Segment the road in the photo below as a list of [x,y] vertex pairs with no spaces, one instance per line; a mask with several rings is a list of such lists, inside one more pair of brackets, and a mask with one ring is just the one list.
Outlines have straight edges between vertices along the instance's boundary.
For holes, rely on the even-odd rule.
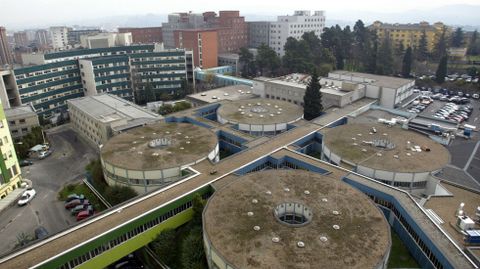
[[17,242],[17,235],[22,233],[33,235],[35,228],[40,225],[45,227],[50,234],[58,232],[75,223],[75,220],[63,206],[63,202],[57,200],[57,193],[66,183],[80,179],[84,173],[84,169],[89,160],[96,158],[96,154],[94,150],[91,146],[79,139],[75,139],[76,133],[67,125],[58,127],[47,132],[47,136],[50,142],[53,153],[48,157],[42,160],[33,160],[34,165],[22,168],[22,176],[32,181],[33,187],[37,192],[37,196],[33,199],[31,203],[23,207],[12,206],[1,213],[0,218],[0,237],[3,241],[0,245],[0,255],[12,250]]

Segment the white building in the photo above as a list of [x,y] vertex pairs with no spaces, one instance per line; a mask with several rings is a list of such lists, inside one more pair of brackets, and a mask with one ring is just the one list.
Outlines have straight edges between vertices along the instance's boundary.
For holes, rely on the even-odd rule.
[[50,39],[52,43],[52,47],[59,50],[66,49],[68,45],[68,34],[69,28],[68,28],[64,26],[58,26],[54,27],[50,27],[49,29],[50,35]]
[[353,72],[341,70],[337,70],[329,73],[328,78],[336,79],[345,81],[349,81],[362,84],[366,86],[365,97],[379,100],[379,104],[383,107],[392,109],[398,106],[403,101],[413,94],[413,87],[415,84],[415,79],[408,79],[389,76],[384,76],[365,73]]
[[98,146],[106,143],[114,134],[133,128],[158,121],[162,119],[160,115],[153,113],[117,96],[108,94],[97,95],[85,97],[69,100],[67,101],[70,119],[73,127],[79,134],[93,144]]
[[278,16],[276,22],[270,22],[269,46],[277,52],[280,56],[284,56],[284,46],[288,37],[293,37],[299,40],[303,34],[307,32],[314,32],[316,36],[320,38],[321,35],[325,26],[325,18],[324,11],[315,11],[312,15],[310,11],[301,10],[303,11],[295,11],[293,17],[292,15],[282,16]]
[[133,43],[132,38],[132,33],[101,33],[96,35],[84,35],[80,36],[81,44],[84,48],[94,49],[95,48],[105,48],[117,46],[128,46]]

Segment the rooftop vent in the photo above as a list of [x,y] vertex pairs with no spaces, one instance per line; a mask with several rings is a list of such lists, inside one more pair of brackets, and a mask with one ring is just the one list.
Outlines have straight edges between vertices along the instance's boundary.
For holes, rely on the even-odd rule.
[[248,213],[247,211],[247,216],[252,216],[255,214],[253,212],[249,211]]
[[328,240],[326,236],[321,236],[320,239],[320,241],[325,242]]
[[258,202],[258,200],[256,199],[252,199],[252,203],[255,204],[259,203]]
[[297,243],[297,247],[302,248],[306,247],[305,246],[305,243],[301,241],[298,241]]
[[331,226],[334,228],[332,229],[339,230],[340,228],[340,226],[335,224],[336,225]]
[[255,226],[252,228],[256,231],[259,231],[260,230],[260,226]]
[[280,239],[279,237],[273,237],[272,240],[272,242],[277,243],[281,240]]

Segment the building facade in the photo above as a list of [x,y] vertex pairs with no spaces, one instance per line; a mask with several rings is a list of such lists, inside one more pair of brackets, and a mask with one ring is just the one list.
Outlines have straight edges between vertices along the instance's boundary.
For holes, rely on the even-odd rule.
[[37,30],[35,34],[35,42],[39,48],[47,48],[50,44],[50,40],[49,35],[47,30],[41,29],[42,30]]
[[69,28],[68,28],[64,26],[57,26],[55,27],[50,27],[49,29],[50,35],[50,39],[52,43],[52,47],[55,49],[60,50],[66,49],[68,46],[68,36]]
[[24,47],[24,46],[28,46],[29,42],[27,35],[27,32],[23,31],[19,31],[21,32],[15,32],[14,34],[14,38],[15,46]]
[[80,36],[80,42],[82,47],[91,49],[100,48],[107,48],[117,46],[128,46],[132,44],[132,33],[100,33],[96,35],[84,35]]
[[34,66],[15,69],[13,78],[11,73],[5,75],[2,81],[6,82],[4,87],[0,87],[0,97],[12,106],[31,103],[39,116],[46,118],[65,111],[67,109],[66,100],[84,96],[105,93],[111,93],[131,101],[135,100],[140,103],[158,100],[162,94],[174,94],[181,89],[183,80],[187,79],[185,50],[181,49],[166,50],[160,44],[74,50],[43,54],[43,64]]
[[313,14],[309,11],[302,10],[304,11],[295,11],[294,15],[278,16],[276,22],[271,22],[270,25],[269,46],[279,54],[277,55],[284,56],[284,45],[289,37],[300,39],[303,34],[309,32],[314,32],[317,37],[320,37],[325,27],[325,18],[324,11],[314,11]]
[[388,36],[396,49],[402,48],[406,49],[408,47],[415,48],[419,46],[419,44],[424,32],[426,38],[428,51],[432,53],[443,31],[446,31],[446,37],[450,36],[452,29],[440,22],[435,23],[432,25],[425,21],[414,24],[397,24],[399,23],[391,24],[383,23],[379,21],[375,21],[369,28],[376,31],[379,40],[383,40]]
[[190,13],[173,13],[168,15],[168,23],[162,23],[162,37],[165,47],[170,48],[176,48],[176,44],[174,32],[178,30],[189,29],[199,29],[206,28],[206,23],[205,23],[203,14],[194,13],[188,12]]
[[0,199],[4,198],[12,191],[20,186],[21,176],[21,172],[15,150],[12,138],[11,137],[6,117],[3,108],[3,106],[0,102],[0,153],[3,155],[0,159]]
[[208,12],[204,13],[204,18],[210,28],[214,28],[218,29],[218,49],[219,53],[234,52],[238,52],[240,48],[247,46],[248,42],[248,35],[247,24],[245,21],[244,17],[240,16],[240,11],[219,11],[219,15],[220,16],[216,17],[214,12]]
[[163,42],[162,33],[162,27],[143,27],[141,28],[118,28],[118,32],[121,33],[131,33],[132,37],[133,43],[140,44],[144,44],[161,43]]
[[5,28],[0,26],[0,66],[13,64],[13,59],[12,55],[8,41],[6,34],[6,30]]
[[108,93],[116,95],[130,101],[133,101],[133,93],[131,79],[131,75],[129,63],[129,57],[125,55],[118,55],[120,56],[103,57],[79,60],[80,71],[85,94],[87,96],[100,94],[103,93]]
[[251,48],[257,48],[261,45],[263,44],[268,45],[269,43],[270,29],[270,22],[264,21],[257,21],[255,22],[247,22],[248,28],[248,46]]
[[5,113],[8,123],[12,139],[16,140],[20,139],[32,131],[32,128],[39,126],[38,116],[35,111],[31,104],[24,105],[8,109],[5,109]]
[[117,96],[108,94],[102,94],[94,96],[89,96],[67,101],[69,110],[69,114],[72,126],[74,130],[93,145],[99,146],[104,144],[116,133],[140,126],[158,121],[162,118],[159,114],[153,113]]
[[99,29],[82,29],[80,30],[70,30],[67,35],[68,37],[68,44],[72,46],[81,44],[81,36],[97,35],[97,34],[101,33],[101,30]]
[[193,51],[193,65],[196,67],[207,68],[216,67],[218,64],[218,34],[217,30],[201,29],[190,29],[186,30],[178,30],[174,31],[175,47],[182,48]]

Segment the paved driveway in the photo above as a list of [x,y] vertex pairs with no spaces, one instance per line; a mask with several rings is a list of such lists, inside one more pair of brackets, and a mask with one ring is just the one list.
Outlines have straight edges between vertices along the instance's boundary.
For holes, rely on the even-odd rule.
[[63,202],[57,201],[57,192],[68,182],[74,181],[82,178],[86,164],[92,159],[96,157],[94,149],[89,145],[79,139],[75,139],[76,133],[66,125],[48,131],[47,135],[54,151],[50,156],[42,160],[33,160],[34,165],[22,168],[23,177],[32,181],[33,187],[37,190],[37,195],[30,204],[23,207],[12,206],[1,213],[0,218],[0,238],[2,242],[0,245],[0,254],[3,254],[11,250],[17,242],[16,236],[21,233],[29,234],[33,234],[35,228],[40,225],[44,226],[50,234],[63,230],[76,221],[63,207]]

